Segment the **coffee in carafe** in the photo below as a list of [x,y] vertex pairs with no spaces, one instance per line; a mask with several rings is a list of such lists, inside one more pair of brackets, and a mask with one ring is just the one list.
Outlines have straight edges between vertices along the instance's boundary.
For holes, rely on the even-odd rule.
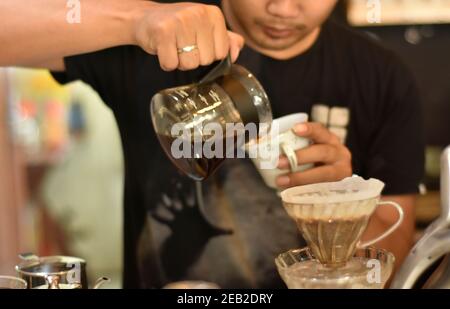
[[218,168],[225,158],[230,157],[240,149],[249,138],[257,138],[259,134],[264,134],[261,129],[268,130],[272,121],[272,113],[268,98],[263,88],[254,76],[240,65],[232,65],[228,57],[214,70],[203,79],[200,83],[168,89],[161,91],[154,96],[151,103],[151,114],[154,129],[165,152],[179,170],[195,180],[204,180]]
[[[226,158],[226,153],[227,143],[226,139],[213,140],[206,141],[180,140],[180,144],[189,149],[191,155],[183,157],[175,156],[173,154],[173,145],[177,142],[177,138],[162,135],[158,135],[158,138],[165,152],[174,165],[176,166],[178,170],[184,173],[191,178],[195,180],[204,180],[214,173],[214,172]],[[224,148],[224,155],[204,157],[203,149],[211,143],[211,148],[218,147],[219,144],[223,150]],[[232,137],[233,141],[233,148],[236,148],[241,143],[237,142],[238,137]]]

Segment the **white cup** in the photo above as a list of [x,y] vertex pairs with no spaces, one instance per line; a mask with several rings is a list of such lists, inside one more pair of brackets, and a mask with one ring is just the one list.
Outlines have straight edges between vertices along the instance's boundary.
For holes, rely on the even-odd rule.
[[298,113],[289,115],[273,120],[270,133],[256,141],[252,141],[248,143],[246,149],[250,157],[257,168],[267,186],[277,189],[275,182],[278,176],[289,173],[288,171],[277,168],[279,157],[282,154],[286,155],[290,164],[290,172],[297,172],[303,171],[311,167],[311,164],[305,165],[298,165],[296,153],[297,150],[307,147],[310,143],[308,139],[297,136],[292,130],[295,125],[308,122],[308,115],[303,113]]

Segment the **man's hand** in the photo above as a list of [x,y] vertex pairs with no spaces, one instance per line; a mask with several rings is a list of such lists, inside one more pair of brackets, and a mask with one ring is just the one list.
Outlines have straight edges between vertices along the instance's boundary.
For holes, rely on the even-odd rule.
[[[136,40],[138,45],[150,54],[158,56],[161,68],[167,71],[178,69],[183,70],[191,70],[203,65],[208,65],[217,60],[223,59],[231,52],[232,62],[236,60],[244,44],[244,40],[240,35],[227,31],[225,19],[220,9],[216,6],[191,3],[159,4],[155,2],[147,9],[145,14],[141,16],[136,26]],[[179,53],[180,48],[196,45],[197,48],[192,51]]]
[[[301,172],[288,174],[278,177],[276,182],[279,187],[284,188],[315,183],[338,181],[344,178],[352,176],[352,159],[350,151],[342,144],[339,138],[322,125],[318,123],[297,124],[293,129],[297,135],[311,140],[313,144],[306,148],[298,150],[296,153],[299,165],[310,164],[315,164],[314,168]],[[289,162],[285,156],[281,156],[279,163],[278,168],[289,170]]]
[[[132,0],[107,0],[81,1],[80,23],[72,24],[68,22],[67,17],[70,11],[66,5],[66,1],[56,0],[39,0],[39,5],[30,5],[30,1],[0,0],[0,28],[8,30],[0,32],[0,66],[23,66],[47,68],[57,70],[64,70],[63,57],[93,52],[117,46],[138,45],[150,54],[157,55],[164,70],[185,70],[194,69],[201,65],[207,65],[217,60],[223,59],[230,53],[234,62],[245,42],[240,35],[227,31],[224,15],[217,6],[182,2],[184,3],[165,4],[152,1]],[[197,46],[195,50],[178,54],[179,49],[190,46]]]

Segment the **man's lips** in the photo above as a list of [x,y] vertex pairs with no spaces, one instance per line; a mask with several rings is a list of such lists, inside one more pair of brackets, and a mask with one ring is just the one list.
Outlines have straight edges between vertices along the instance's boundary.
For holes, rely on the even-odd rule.
[[293,28],[279,28],[268,26],[262,26],[263,31],[269,36],[273,38],[277,38],[279,39],[286,38],[290,36],[294,33],[295,29]]

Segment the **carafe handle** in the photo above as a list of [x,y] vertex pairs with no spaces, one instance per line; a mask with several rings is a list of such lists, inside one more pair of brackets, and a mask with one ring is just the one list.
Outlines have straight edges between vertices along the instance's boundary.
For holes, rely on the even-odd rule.
[[224,75],[228,74],[231,68],[232,63],[231,56],[229,53],[228,56],[224,59],[215,67],[205,76],[201,79],[200,84],[211,82]]

